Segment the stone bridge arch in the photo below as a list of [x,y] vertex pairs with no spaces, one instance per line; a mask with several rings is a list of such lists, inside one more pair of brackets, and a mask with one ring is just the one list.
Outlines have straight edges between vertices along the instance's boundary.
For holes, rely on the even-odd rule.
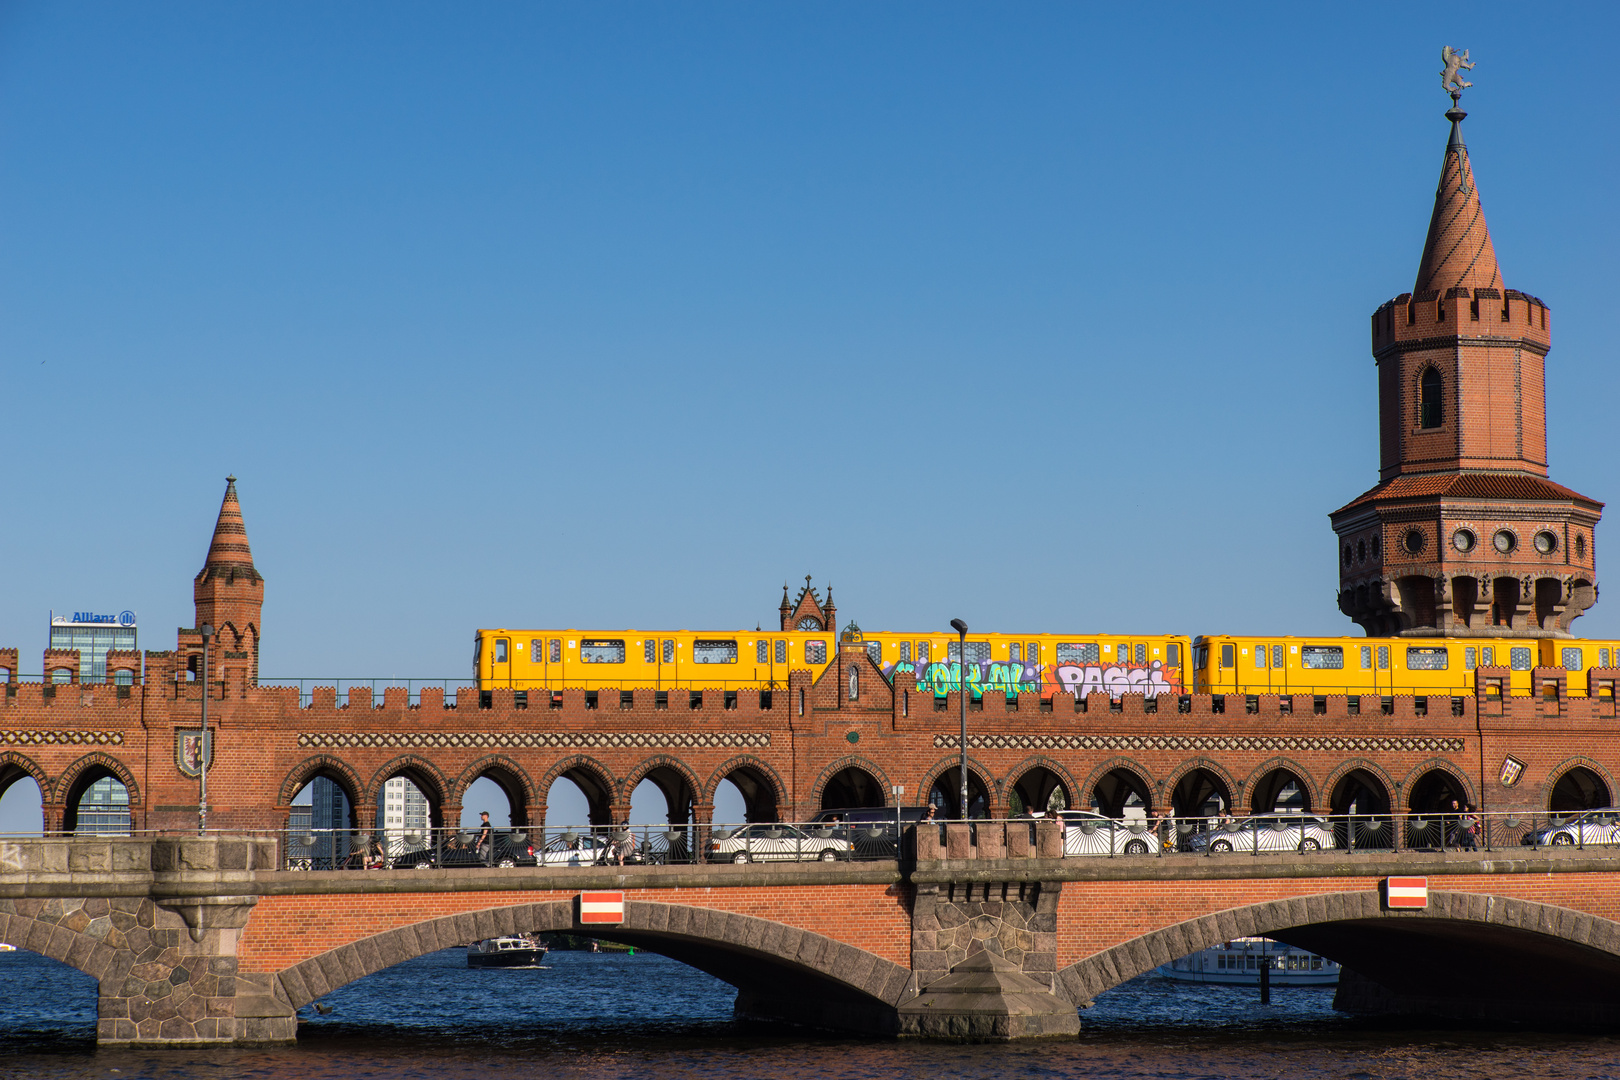
[[1054,985],[1058,994],[1078,1004],[1171,960],[1243,936],[1269,936],[1338,961],[1362,987],[1371,982],[1383,1005],[1406,1000],[1430,1010],[1469,1016],[1526,1018],[1525,1008],[1534,1001],[1547,1015],[1567,1024],[1596,1019],[1609,1024],[1620,1018],[1620,922],[1545,903],[1497,895],[1431,889],[1427,910],[1385,911],[1378,890],[1351,890],[1274,900],[1215,912],[1166,926],[1098,952],[1059,970]]
[[[590,927],[590,935],[662,954],[703,971],[738,988],[736,1014],[889,1034],[898,1029],[895,1008],[911,991],[912,971],[890,960],[823,935],[754,916],[680,904],[627,900],[623,925]],[[572,899],[497,907],[439,917],[361,938],[281,970],[276,977],[285,1000],[295,1009],[361,977],[427,953],[494,936],[555,931],[578,932]]]

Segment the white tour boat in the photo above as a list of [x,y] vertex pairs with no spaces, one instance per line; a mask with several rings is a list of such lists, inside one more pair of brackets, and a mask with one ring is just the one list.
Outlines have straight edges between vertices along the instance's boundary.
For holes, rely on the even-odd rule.
[[469,968],[480,967],[519,967],[539,964],[547,954],[547,947],[530,936],[505,936],[473,942],[467,946],[467,964]]
[[1177,959],[1156,969],[1161,976],[1180,981],[1247,986],[1260,986],[1262,964],[1269,960],[1271,967],[1270,985],[1275,986],[1330,986],[1338,983],[1340,966],[1328,958],[1263,937],[1247,937],[1233,940]]

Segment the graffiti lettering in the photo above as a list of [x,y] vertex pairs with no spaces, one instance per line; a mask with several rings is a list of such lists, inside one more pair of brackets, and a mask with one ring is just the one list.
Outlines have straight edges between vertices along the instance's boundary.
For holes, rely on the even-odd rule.
[[1118,665],[1105,667],[1100,665],[1085,666],[1070,664],[1054,665],[1053,670],[1059,691],[1069,692],[1080,698],[1091,693],[1107,693],[1116,700],[1127,693],[1140,693],[1146,698],[1156,698],[1160,693],[1175,692],[1178,688],[1165,679],[1160,660],[1146,666]]
[[[1020,693],[1038,693],[1041,689],[1041,665],[1013,662],[968,663],[966,675],[968,689],[976,701],[986,692],[1013,695]],[[941,696],[961,689],[962,665],[954,662],[918,664],[899,662],[885,667],[885,674],[892,680],[898,671],[910,672],[916,677],[919,692]]]

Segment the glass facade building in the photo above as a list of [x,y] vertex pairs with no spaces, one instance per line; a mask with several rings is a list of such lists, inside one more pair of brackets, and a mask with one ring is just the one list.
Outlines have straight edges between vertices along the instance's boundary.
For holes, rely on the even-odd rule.
[[[76,612],[71,617],[51,615],[49,645],[50,649],[79,650],[81,665],[80,678],[82,682],[99,683],[107,680],[107,654],[113,650],[137,650],[137,627],[134,613],[126,611],[117,616],[102,616],[86,612]],[[63,668],[44,672],[45,680],[51,682],[71,682],[71,671]],[[127,673],[120,673],[120,682],[131,683],[133,678]]]

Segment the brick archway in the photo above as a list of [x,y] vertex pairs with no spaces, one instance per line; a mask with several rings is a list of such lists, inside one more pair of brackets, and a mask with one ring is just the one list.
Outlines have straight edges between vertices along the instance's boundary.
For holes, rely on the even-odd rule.
[[[55,783],[55,790],[49,800],[61,815],[58,825],[62,831],[71,831],[77,817],[77,802],[94,781],[85,779],[94,774],[96,780],[109,775],[125,787],[131,827],[135,827],[144,808],[141,802],[139,786],[125,763],[114,757],[98,752],[81,757],[69,765]],[[46,822],[47,831],[51,830],[51,822]]]
[[361,799],[374,807],[382,795],[384,783],[396,776],[402,776],[410,780],[427,799],[434,813],[440,813],[450,791],[450,784],[439,769],[429,760],[416,755],[404,755],[390,761],[378,769],[367,784]]
[[487,778],[499,786],[507,797],[510,827],[516,829],[528,826],[537,807],[544,806],[544,797],[536,791],[535,786],[526,771],[518,763],[502,755],[488,755],[475,761],[460,773],[451,785],[447,804],[459,809],[464,805],[467,789],[480,778]]
[[[1239,807],[1251,805],[1257,793],[1257,785],[1273,773],[1280,770],[1293,776],[1303,787],[1309,810],[1318,813],[1324,802],[1321,789],[1303,765],[1287,757],[1274,757],[1251,770],[1238,789],[1233,792],[1234,804]],[[1270,808],[1254,808],[1255,813],[1270,813]]]
[[[1354,971],[1382,965],[1360,949],[1342,947],[1346,935],[1391,930],[1406,941],[1420,942],[1427,936],[1445,935],[1477,943],[1512,939],[1521,955],[1539,939],[1547,948],[1550,965],[1563,954],[1584,955],[1592,969],[1620,976],[1620,922],[1536,901],[1447,890],[1430,890],[1428,910],[1390,912],[1383,910],[1380,894],[1374,889],[1358,889],[1280,899],[1204,914],[1156,929],[1059,969],[1054,984],[1057,993],[1078,1004],[1179,957],[1243,936],[1269,936],[1314,950],[1342,963],[1355,963]],[[1313,939],[1329,928],[1341,929],[1340,945],[1331,951]],[[1394,967],[1412,967],[1409,956],[1394,957]],[[1426,969],[1412,977],[1426,980],[1434,974]]]
[[42,803],[50,802],[53,785],[43,769],[31,759],[13,751],[0,752],[0,796],[4,795],[11,785],[25,777],[32,778],[39,790]]
[[289,806],[301,790],[319,776],[324,776],[340,785],[351,802],[351,810],[360,804],[360,797],[364,787],[359,777],[348,764],[338,757],[323,754],[307,758],[297,764],[286,776],[278,794],[278,804],[283,807]]
[[733,780],[733,784],[743,795],[751,817],[757,805],[759,814],[769,814],[761,820],[779,820],[781,809],[789,803],[789,792],[780,775],[771,765],[759,758],[749,755],[743,755],[728,760],[713,771],[700,791],[700,801],[712,808],[719,784],[739,773],[744,773],[749,784],[757,789],[750,800],[750,792]]
[[[738,987],[738,1012],[771,1013],[770,1003],[779,1001],[811,1023],[818,1018],[810,1009],[831,1007],[845,1023],[878,1031],[894,1031],[894,1007],[910,993],[911,970],[869,951],[808,931],[750,915],[678,904],[627,900],[621,927],[591,927],[591,935],[667,955]],[[497,907],[445,916],[391,929],[338,947],[284,969],[275,976],[287,1001],[296,1009],[365,975],[425,954],[464,943],[502,935],[577,930],[571,899]]]

